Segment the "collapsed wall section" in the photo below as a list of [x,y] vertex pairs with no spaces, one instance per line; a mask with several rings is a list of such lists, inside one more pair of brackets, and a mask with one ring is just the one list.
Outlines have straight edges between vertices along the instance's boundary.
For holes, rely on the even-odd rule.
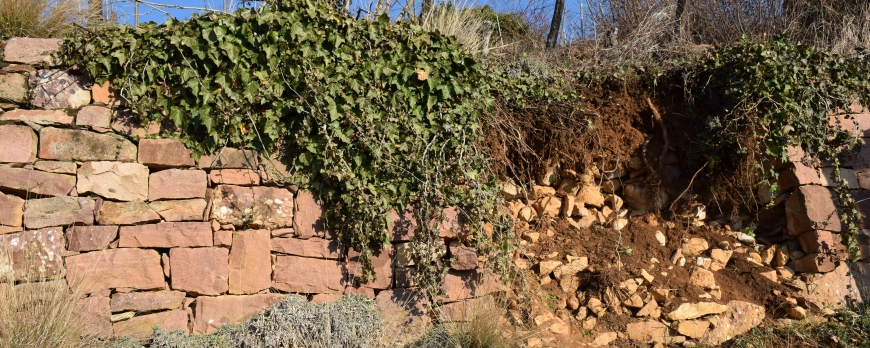
[[[225,148],[196,160],[180,140],[157,138],[173,132],[154,121],[142,126],[125,108],[110,84],[94,85],[69,71],[60,69],[52,54],[61,46],[61,40],[12,38],[5,44],[0,80],[0,203],[0,279],[19,287],[63,279],[77,295],[81,313],[91,320],[94,335],[150,337],[154,326],[191,333],[211,333],[225,323],[241,323],[292,293],[301,294],[316,302],[333,301],[345,294],[354,293],[374,298],[387,319],[406,320],[404,311],[412,309],[416,321],[427,321],[420,291],[413,282],[414,266],[409,257],[411,240],[417,229],[412,211],[393,214],[392,244],[372,255],[376,281],[359,283],[359,253],[340,242],[334,230],[325,228],[322,217],[326,208],[317,197],[284,180],[289,174],[281,162],[246,149]],[[466,300],[486,295],[498,288],[493,279],[479,283],[477,252],[456,242],[459,216],[455,211],[444,226],[443,241],[452,256],[465,255],[445,277],[446,303],[456,306]]]

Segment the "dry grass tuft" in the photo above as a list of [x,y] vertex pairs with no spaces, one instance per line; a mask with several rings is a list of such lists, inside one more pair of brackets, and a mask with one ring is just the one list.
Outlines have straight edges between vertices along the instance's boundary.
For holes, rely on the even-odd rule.
[[[0,276],[0,348],[27,347],[76,347],[93,346],[98,342],[87,335],[93,323],[86,317],[80,315],[79,296],[69,289],[62,276],[44,277],[39,276],[25,277],[22,282],[16,283],[8,268]],[[8,257],[0,255],[3,259],[9,261]],[[27,282],[37,278],[39,282]]]
[[505,306],[501,301],[490,295],[485,297],[467,300],[463,302],[449,304],[435,309],[435,316],[440,323],[427,334],[412,345],[415,347],[434,348],[462,347],[467,348],[510,348],[523,346],[521,335],[514,333],[507,320]]
[[62,37],[74,28],[74,22],[83,25],[99,18],[99,14],[90,12],[86,0],[0,0],[0,40],[5,40],[14,37],[26,37],[47,38]]

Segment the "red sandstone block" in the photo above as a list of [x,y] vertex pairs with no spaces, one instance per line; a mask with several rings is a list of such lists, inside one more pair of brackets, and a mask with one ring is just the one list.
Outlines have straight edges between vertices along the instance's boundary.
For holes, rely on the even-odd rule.
[[58,51],[63,42],[63,39],[48,39],[26,38],[12,38],[7,41],[4,52],[4,61],[13,63],[34,64],[49,64],[53,63],[52,55]]
[[259,175],[256,171],[248,169],[217,169],[211,171],[209,174],[209,178],[213,186],[214,185],[223,184],[245,186],[250,186],[259,185],[261,180]]
[[109,298],[105,296],[93,296],[79,300],[76,306],[76,311],[79,315],[79,320],[88,325],[83,325],[83,329],[89,334],[103,338],[111,337],[113,333],[111,319],[111,315],[109,303]]
[[13,227],[18,227],[22,226],[25,200],[16,196],[10,195],[6,195],[0,192],[0,225],[3,225]]
[[76,186],[76,177],[71,175],[67,175],[43,172],[35,170],[16,168],[0,167],[0,190],[4,190],[22,194],[54,196],[65,196]]
[[168,222],[154,224],[131,226],[124,226],[120,228],[119,247],[152,248],[200,247],[209,246],[213,246],[213,237],[210,223],[206,222]]
[[412,240],[418,228],[418,224],[414,215],[412,206],[408,205],[404,211],[403,210],[401,217],[395,210],[391,210],[388,215],[391,221],[389,226],[389,230],[392,237],[392,242],[404,242]]
[[221,326],[228,323],[235,324],[240,324],[249,320],[259,312],[267,309],[271,306],[281,301],[287,295],[275,294],[257,294],[259,295],[240,296],[198,297],[196,300],[195,322],[193,324],[193,329],[194,333],[207,334],[214,332]]
[[819,253],[823,253],[832,254],[844,251],[845,248],[840,241],[840,235],[832,232],[821,230],[813,230],[802,234],[797,238],[804,252],[808,254]]
[[207,176],[205,172],[201,170],[169,169],[153,173],[149,176],[149,190],[148,199],[152,201],[167,199],[177,199],[204,198],[207,190]]
[[826,254],[809,254],[800,259],[791,261],[788,265],[788,267],[795,271],[801,273],[825,273],[833,271],[836,267],[839,261],[836,255]]
[[99,211],[99,215],[97,219],[98,223],[102,225],[131,225],[136,224],[151,223],[160,221],[160,216],[149,207],[146,203],[141,201],[121,202],[106,201],[102,203]]
[[165,284],[163,271],[160,262],[160,256],[156,251],[152,250],[121,248],[88,253],[71,256],[66,258],[67,272],[67,280],[71,286],[76,287],[84,294],[88,294],[103,291],[110,289],[125,288],[144,290],[163,288]]
[[284,292],[307,293],[331,293],[344,291],[345,286],[344,271],[340,262],[333,260],[328,260],[278,255],[276,261],[272,281],[272,288]]
[[198,199],[157,201],[148,203],[148,205],[166,221],[170,222],[183,221],[203,221],[206,208],[208,204],[206,200],[197,198]]
[[137,149],[135,145],[124,137],[113,134],[102,134],[84,130],[64,129],[47,127],[40,130],[39,139],[40,139],[38,157],[42,159],[66,161],[109,161],[132,162],[136,161],[137,155]]
[[111,110],[108,108],[100,106],[86,106],[78,111],[75,121],[76,126],[84,126],[106,130],[110,129],[111,125]]
[[65,251],[65,244],[62,229],[58,227],[0,235],[0,254],[11,258],[10,261],[15,280],[28,280],[33,281],[51,277],[60,273],[63,268],[62,256]]
[[136,311],[137,312],[151,312],[159,310],[171,310],[181,308],[185,297],[185,293],[178,291],[156,291],[154,292],[142,292],[116,293],[112,295],[110,305],[112,312]]
[[191,151],[184,146],[180,141],[173,139],[143,139],[139,141],[138,156],[138,162],[153,168],[169,168],[190,166],[194,166],[195,162],[191,155]]
[[314,197],[311,193],[299,190],[295,199],[296,211],[293,223],[294,229],[299,237],[305,239],[310,238],[315,236],[328,239],[335,239],[334,232],[327,230],[322,219],[323,213],[322,202]]
[[271,240],[271,250],[278,253],[315,258],[338,259],[341,255],[340,245],[338,241],[334,240],[329,240],[318,238],[303,239],[293,238],[276,238]]
[[790,190],[796,187],[804,185],[821,185],[819,174],[817,170],[800,162],[796,162],[789,165],[784,169],[779,172],[779,176],[777,180],[779,191],[785,191]]
[[794,191],[786,202],[787,225],[789,234],[796,237],[810,230],[825,230],[837,232],[842,231],[842,225],[839,216],[840,212],[839,208],[835,203],[837,200],[832,190],[819,186],[802,186]]
[[270,288],[272,268],[270,253],[270,232],[266,230],[250,230],[233,233],[232,246],[229,255],[229,294],[254,294]]
[[501,283],[495,275],[489,274],[481,274],[475,271],[450,271],[445,277],[444,282],[446,297],[441,299],[445,302],[454,302],[474,297],[484,296],[501,289]]
[[158,326],[167,332],[178,330],[183,331],[185,335],[189,334],[188,321],[188,314],[186,310],[180,309],[139,316],[137,316],[131,319],[117,322],[112,324],[114,336],[119,337],[130,336],[141,339],[150,338],[153,333],[153,327]]
[[394,260],[396,256],[391,244],[389,246],[372,253],[371,258],[372,266],[375,273],[376,279],[362,284],[359,278],[361,274],[361,265],[359,261],[360,253],[354,249],[350,249],[348,253],[348,262],[347,264],[348,274],[353,277],[354,281],[353,285],[357,285],[361,287],[367,287],[375,289],[387,289],[392,287]]
[[36,133],[29,126],[15,125],[0,125],[0,163],[31,163],[36,160],[38,141]]
[[211,247],[213,248],[170,248],[171,284],[172,289],[186,292],[193,295],[202,295],[215,296],[228,292],[228,261],[229,251],[224,248]]
[[118,226],[73,226],[67,229],[68,251],[80,252],[101,250],[106,248],[118,236]]

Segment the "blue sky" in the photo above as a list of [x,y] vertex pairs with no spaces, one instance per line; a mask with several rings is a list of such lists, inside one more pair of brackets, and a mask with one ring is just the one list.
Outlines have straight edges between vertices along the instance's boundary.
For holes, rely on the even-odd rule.
[[[477,5],[487,4],[501,11],[509,11],[526,5],[531,2],[536,3],[535,7],[540,8],[542,13],[546,13],[548,19],[552,14],[552,6],[554,0],[521,1],[517,0],[468,0],[468,2]],[[140,22],[154,21],[160,23],[166,20],[170,15],[180,19],[186,18],[196,11],[168,8],[155,9],[141,3],[139,7],[140,15]],[[223,9],[224,0],[146,0],[147,2],[178,6]],[[112,7],[120,16],[119,21],[132,24],[134,8],[131,0],[103,0],[107,5]],[[566,0],[566,5],[569,16],[575,16],[579,13],[580,5],[587,0]],[[377,0],[353,0],[355,6],[364,5]],[[231,4],[239,0],[225,0]]]

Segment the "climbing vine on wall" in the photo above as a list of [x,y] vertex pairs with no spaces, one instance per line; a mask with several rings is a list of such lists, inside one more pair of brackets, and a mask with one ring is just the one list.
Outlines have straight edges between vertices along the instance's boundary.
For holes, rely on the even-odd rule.
[[[109,80],[143,122],[154,120],[173,125],[179,137],[198,154],[210,153],[226,145],[247,147],[272,153],[281,152],[291,159],[296,183],[311,188],[329,207],[326,225],[339,231],[342,238],[361,253],[366,277],[371,276],[370,254],[390,241],[388,212],[413,205],[424,239],[439,242],[436,223],[446,206],[459,206],[474,238],[483,238],[483,224],[496,221],[494,180],[486,175],[485,161],[475,147],[481,133],[481,115],[492,102],[479,64],[449,37],[424,31],[411,22],[391,22],[385,15],[374,21],[355,20],[316,0],[285,0],[259,10],[241,9],[232,15],[210,13],[181,21],[168,20],[164,25],[144,24],[137,28],[119,26],[73,36],[64,43],[63,57],[98,82]],[[421,267],[432,265],[432,281],[444,268],[436,251],[418,254]]]
[[[785,162],[789,161],[788,146],[798,146],[814,160],[827,163],[834,168],[831,179],[839,185],[835,188],[842,210],[841,219],[848,233],[841,233],[845,243],[854,252],[856,248],[855,235],[861,215],[845,181],[841,176],[842,161],[861,146],[851,130],[856,127],[848,113],[853,102],[870,105],[870,62],[863,56],[848,57],[834,54],[811,46],[789,43],[779,38],[767,42],[753,42],[745,40],[739,44],[718,49],[702,64],[702,72],[695,83],[703,83],[703,89],[720,93],[725,105],[725,114],[710,118],[707,127],[706,153],[711,164],[716,164],[730,153],[745,154],[749,142],[756,144],[763,155]],[[760,178],[771,187],[770,192],[777,192],[775,170],[758,162],[755,168],[765,171]],[[830,115],[838,110],[845,113],[846,122],[832,123]]]

